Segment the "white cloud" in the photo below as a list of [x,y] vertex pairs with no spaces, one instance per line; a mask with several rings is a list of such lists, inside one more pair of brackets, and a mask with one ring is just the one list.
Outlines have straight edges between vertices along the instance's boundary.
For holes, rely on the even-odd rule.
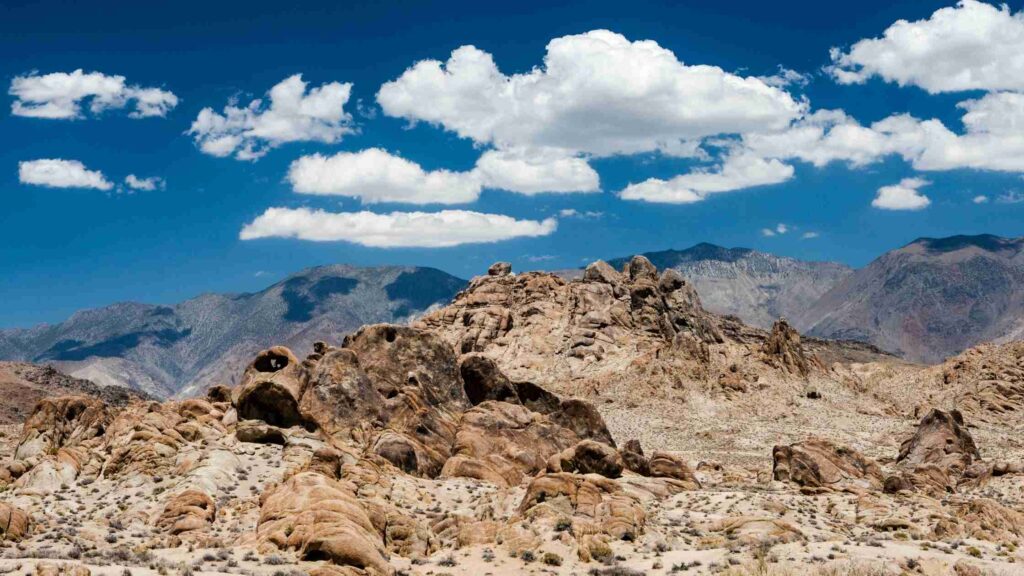
[[963,0],[955,6],[937,10],[928,19],[911,22],[899,20],[886,29],[881,38],[859,40],[847,51],[832,49],[833,66],[829,70],[837,81],[844,84],[861,83],[875,75],[902,86],[913,85],[932,93],[972,90],[1022,90],[1024,86],[1024,17],[1021,12],[1012,13],[1005,4],[999,7],[973,0]]
[[468,45],[454,50],[447,62],[432,60],[418,62],[393,81],[383,84],[376,97],[386,115],[435,124],[476,142],[501,147],[560,148],[573,153],[587,153],[600,156],[679,149],[681,144],[708,136],[783,128],[805,111],[806,104],[756,78],[743,78],[713,66],[683,64],[672,52],[649,40],[633,42],[608,30],[596,30],[584,34],[557,38],[549,42],[543,65],[525,73],[508,76],[499,71],[490,54]]
[[623,199],[678,204],[699,202],[705,199],[711,194],[785,182],[793,176],[794,168],[775,159],[770,160],[748,153],[727,155],[721,166],[714,170],[701,169],[666,180],[652,178],[640,183],[627,186],[620,194]]
[[307,83],[302,80],[301,74],[296,74],[275,85],[269,92],[270,105],[265,107],[262,100],[256,99],[244,108],[228,104],[220,115],[211,108],[204,108],[193,122],[189,131],[203,152],[214,156],[225,157],[233,154],[238,160],[254,160],[260,158],[270,149],[289,142],[308,141],[335,143],[345,135],[354,132],[351,115],[343,110],[350,97],[352,83],[331,82],[307,91]]
[[975,204],[984,204],[989,202],[989,197],[985,195],[977,195],[971,200]]
[[810,74],[801,73],[791,69],[786,68],[780,65],[776,74],[758,77],[761,81],[770,86],[781,88],[785,88],[789,86],[794,86],[801,87],[805,86],[810,82],[811,78]]
[[872,202],[873,207],[888,210],[921,210],[932,203],[928,197],[920,193],[918,189],[929,184],[928,181],[918,178],[904,178],[899,184],[880,187],[875,198]]
[[88,170],[82,162],[75,160],[53,159],[41,159],[19,162],[19,181],[24,184],[35,185],[56,188],[89,188],[103,190],[111,190],[113,186],[100,171]]
[[97,72],[85,73],[80,69],[70,73],[59,72],[42,75],[35,73],[13,77],[8,93],[15,98],[11,108],[12,114],[18,116],[52,119],[83,119],[82,105],[88,99],[90,113],[97,114],[109,109],[121,109],[132,103],[135,107],[128,115],[134,118],[163,117],[178,104],[178,98],[171,92],[157,88],[144,88],[126,83],[125,76],[107,75]]
[[594,219],[600,218],[605,214],[600,211],[579,211],[575,209],[569,208],[567,209],[563,209],[559,211],[559,215],[564,218]]
[[393,212],[389,214],[378,214],[366,211],[341,213],[333,213],[305,208],[270,208],[241,230],[240,238],[244,240],[274,237],[295,238],[314,241],[346,241],[373,247],[447,247],[470,243],[489,243],[520,237],[535,237],[549,235],[557,229],[557,222],[553,217],[542,221],[518,220],[508,216],[459,210],[446,210],[434,213],[416,212]]
[[417,204],[434,203],[451,204],[471,202],[478,198],[482,185],[473,174],[454,172],[445,170],[425,171],[418,164],[393,155],[380,148],[371,148],[353,153],[344,152],[328,157],[318,154],[301,157],[292,163],[288,173],[288,178],[296,192],[319,195],[342,195],[361,199],[364,203],[391,202],[403,202]]
[[585,159],[571,156],[560,150],[551,148],[533,149],[494,149],[486,152],[477,160],[475,172],[485,186],[530,195],[547,192],[573,193],[600,192],[600,180],[596,171],[589,165]]
[[134,190],[151,191],[165,188],[166,184],[162,178],[156,177],[140,178],[133,174],[129,174],[124,181],[126,186]]
[[821,235],[817,232],[809,231],[810,232],[806,232],[801,235],[801,239],[814,239],[819,237]]
[[783,235],[789,232],[789,227],[783,223],[778,223],[775,228],[763,228],[761,231],[762,235],[766,237],[773,237],[779,235]]

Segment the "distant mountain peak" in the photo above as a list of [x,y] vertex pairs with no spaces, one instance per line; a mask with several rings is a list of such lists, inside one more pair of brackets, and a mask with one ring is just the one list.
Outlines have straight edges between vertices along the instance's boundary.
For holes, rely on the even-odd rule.
[[1024,238],[1008,238],[990,234],[982,234],[978,235],[958,235],[941,238],[920,237],[903,248],[918,248],[937,253],[947,253],[974,247],[991,252],[999,252],[1008,251],[1019,252],[1024,246]]

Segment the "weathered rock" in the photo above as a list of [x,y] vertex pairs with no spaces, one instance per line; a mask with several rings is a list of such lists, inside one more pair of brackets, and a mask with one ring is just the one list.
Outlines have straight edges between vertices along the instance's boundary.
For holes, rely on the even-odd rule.
[[238,441],[252,443],[285,445],[286,441],[285,433],[281,429],[257,420],[242,420],[236,424],[235,435]]
[[598,260],[588,265],[585,270],[584,275],[584,279],[589,281],[610,284],[619,284],[622,280],[620,273],[608,264],[602,260]]
[[305,423],[299,411],[299,402],[304,391],[305,377],[301,364],[288,348],[278,346],[260,352],[244,373],[242,383],[233,393],[233,402],[241,419],[252,419],[261,420],[275,426],[287,427]]
[[505,402],[487,401],[465,412],[460,423],[453,450],[453,455],[445,464],[441,476],[475,478],[491,482],[501,486],[514,486],[519,484],[525,475],[533,475],[544,470],[549,458],[577,442],[580,438],[571,431],[553,422],[546,416],[533,412],[522,406]]
[[338,566],[358,568],[370,574],[390,575],[395,572],[385,558],[384,543],[366,510],[353,493],[354,486],[311,472],[302,472],[289,478],[277,487],[262,495],[257,535],[262,549],[295,550],[304,560],[327,560]]
[[899,472],[885,479],[885,491],[890,493],[902,490],[920,490],[928,492],[954,492],[960,478],[976,459],[980,459],[980,454],[958,410],[947,412],[933,408],[921,421],[914,435],[902,443],[896,462]]
[[700,483],[690,467],[683,458],[673,453],[660,451],[655,451],[651,456],[649,461],[650,473],[654,477],[662,477],[673,478],[687,483],[696,488],[700,488]]
[[519,403],[519,399],[515,388],[511,382],[501,371],[493,360],[480,355],[466,355],[460,362],[460,372],[466,394],[471,404],[476,405],[488,400],[492,400]]
[[490,276],[496,276],[500,277],[509,275],[511,273],[512,269],[511,263],[507,262],[496,262],[489,267],[487,273]]
[[321,429],[330,434],[347,431],[363,422],[374,423],[382,417],[384,398],[360,366],[359,358],[353,350],[332,348],[326,351],[309,372],[306,388],[299,404],[299,410],[304,420],[315,423]]
[[637,255],[632,257],[625,267],[625,272],[631,280],[635,281],[640,280],[645,280],[658,281],[658,275],[657,269],[649,259],[641,255]]
[[216,516],[217,508],[215,503],[211,497],[205,493],[198,490],[191,489],[182,492],[172,497],[166,505],[156,523],[157,527],[172,535],[177,535],[187,532],[206,529],[212,524]]
[[9,540],[16,541],[20,540],[30,533],[31,526],[31,518],[28,513],[17,507],[6,503],[0,502],[0,541],[4,541]]
[[765,340],[761,348],[761,353],[766,363],[786,371],[803,376],[809,375],[813,362],[806,355],[803,348],[799,332],[788,323],[785,318],[781,318],[774,323],[770,334]]
[[625,493],[616,481],[595,475],[579,475],[567,473],[555,473],[539,476],[531,481],[519,508],[519,513],[526,518],[553,520],[567,517],[571,519],[573,534],[578,538],[584,535],[604,534],[614,539],[635,540],[643,531],[647,520],[643,508],[635,498]]
[[609,478],[618,478],[622,473],[624,466],[622,459],[615,449],[605,444],[591,440],[584,440],[554,456],[548,464],[548,472],[573,472],[581,474],[597,474]]
[[615,447],[615,443],[600,412],[591,404],[585,401],[577,399],[566,399],[561,402],[558,410],[550,414],[553,421],[572,431],[581,438],[595,440]]
[[542,387],[531,382],[521,381],[511,382],[520,403],[534,412],[538,412],[544,414],[551,414],[559,410],[561,403],[561,399],[556,395],[548,391]]
[[883,473],[878,464],[855,450],[836,445],[824,439],[812,438],[796,444],[775,446],[772,451],[773,461],[773,476],[775,480],[791,482],[804,487],[836,490],[853,489],[881,490],[883,481]]
[[231,398],[232,392],[230,387],[222,385],[215,385],[206,390],[206,398],[211,402],[231,402]]
[[637,439],[629,439],[619,451],[621,458],[626,469],[643,476],[650,476],[650,463],[643,451],[640,441]]
[[95,398],[84,396],[65,396],[40,400],[24,425],[22,435],[14,454],[15,460],[26,460],[41,455],[54,453],[61,447],[74,446],[103,434],[111,419],[111,415],[103,402]]

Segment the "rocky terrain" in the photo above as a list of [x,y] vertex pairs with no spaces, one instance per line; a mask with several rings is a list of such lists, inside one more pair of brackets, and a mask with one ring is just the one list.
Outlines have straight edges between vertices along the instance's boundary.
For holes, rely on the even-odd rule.
[[466,282],[435,269],[410,267],[361,268],[338,265],[306,269],[260,292],[249,294],[208,294],[171,306],[125,303],[79,312],[62,323],[32,328],[0,331],[0,359],[52,364],[71,375],[103,385],[120,385],[142,390],[156,397],[187,396],[199,393],[214,383],[233,383],[255,353],[276,343],[307,350],[316,339],[339,339],[364,324],[382,322],[402,322],[435,305],[446,303]]
[[1013,574],[1024,559],[1024,452],[1021,441],[1024,344],[985,345],[932,367],[916,366],[856,343],[805,339],[784,320],[765,331],[706,311],[694,286],[674,270],[660,272],[645,258],[634,258],[620,270],[598,261],[574,282],[546,273],[515,274],[503,263],[477,278],[448,305],[417,318],[411,325],[367,325],[339,341],[317,342],[307,350],[271,347],[254,355],[232,385],[213,385],[201,399],[136,401],[120,407],[84,395],[42,399],[20,429],[0,438],[0,574],[309,574],[317,576],[484,574]]
[[[832,262],[813,262],[778,256],[745,248],[726,248],[706,243],[701,243],[684,250],[668,250],[641,254],[661,270],[674,269],[690,281],[701,295],[706,309],[717,314],[737,316],[747,324],[768,329],[781,316],[796,321],[802,318],[808,304],[814,302],[854,271],[844,264]],[[615,267],[620,268],[628,262],[628,258],[608,260]]]
[[49,366],[40,366],[29,363],[0,361],[0,396],[3,400],[0,404],[0,425],[22,424],[42,398],[70,395],[82,395],[96,397],[113,406],[122,406],[134,399],[150,399],[146,394],[116,386],[98,386],[89,381],[69,376]]
[[849,338],[869,342],[914,361],[937,362],[984,341],[1019,339],[1024,332],[1024,238],[1011,239],[988,235],[958,236],[940,239],[923,238],[883,255],[864,268],[856,271],[826,293],[795,320],[810,334],[826,338]]

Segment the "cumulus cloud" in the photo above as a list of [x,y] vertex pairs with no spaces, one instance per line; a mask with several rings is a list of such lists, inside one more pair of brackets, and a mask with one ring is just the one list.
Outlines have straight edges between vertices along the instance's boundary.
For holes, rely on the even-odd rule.
[[794,172],[794,168],[776,159],[768,159],[749,153],[727,155],[721,165],[715,169],[702,168],[667,180],[652,178],[640,183],[630,185],[620,192],[620,198],[650,202],[682,204],[702,201],[712,194],[732,191],[759,186],[782,183],[790,179]]
[[419,164],[392,154],[380,148],[371,148],[356,152],[343,152],[330,156],[316,154],[299,158],[290,165],[288,179],[296,192],[307,194],[350,196],[367,203],[386,202],[459,204],[475,201],[484,187],[532,195],[544,192],[599,192],[599,177],[584,159],[564,155],[555,150],[492,150],[484,153],[473,170],[458,172],[441,169],[430,171],[424,170]]
[[520,237],[535,237],[549,235],[557,229],[557,222],[553,217],[542,221],[520,220],[504,215],[458,210],[446,210],[432,213],[418,212],[393,212],[389,214],[378,214],[367,211],[339,213],[333,213],[305,208],[270,208],[241,230],[240,238],[244,240],[275,237],[292,238],[315,241],[346,241],[370,247],[448,247],[471,243],[490,243]]
[[984,204],[989,202],[989,197],[985,195],[977,195],[971,200],[975,204]]
[[919,188],[928,185],[928,181],[918,178],[905,178],[895,185],[884,186],[878,189],[877,196],[872,202],[872,206],[880,209],[891,210],[906,210],[911,211],[923,209],[932,203],[930,199],[919,192]]
[[744,78],[712,66],[683,64],[672,52],[649,40],[632,42],[623,36],[606,30],[596,30],[584,34],[555,38],[548,44],[543,66],[509,76],[500,71],[490,54],[470,45],[454,50],[447,61],[427,60],[417,63],[393,81],[383,84],[376,97],[385,115],[434,124],[481,144],[492,144],[501,148],[559,148],[574,153],[586,153],[600,156],[678,149],[681,144],[712,135],[784,128],[807,107],[787,93],[756,78]]
[[857,41],[848,51],[833,49],[831,55],[834,64],[829,69],[835,79],[842,84],[863,83],[874,75],[903,86],[912,85],[933,93],[973,90],[1024,90],[1024,15],[1020,12],[1014,13],[1004,4],[999,7],[974,0],[963,0],[955,6],[939,9],[927,19],[910,22],[900,19],[884,31],[882,37]]
[[475,172],[484,186],[531,195],[546,192],[575,193],[600,192],[600,180],[596,171],[582,158],[571,156],[557,149],[548,148],[536,149],[526,149],[519,148],[486,151],[477,161]]
[[140,178],[133,174],[129,174],[125,179],[124,182],[127,187],[133,190],[152,191],[165,188],[166,184],[162,178],[156,177]]
[[561,209],[559,212],[559,216],[565,218],[593,219],[597,219],[602,217],[604,213],[600,211],[581,211],[571,208],[566,209]]
[[54,159],[41,159],[19,162],[19,181],[24,184],[58,188],[89,188],[107,191],[113,188],[113,184],[106,179],[102,172],[87,169],[83,163],[76,160]]
[[145,88],[127,84],[125,76],[108,75],[98,72],[85,73],[81,68],[70,73],[58,72],[42,75],[35,73],[13,77],[8,93],[15,98],[11,108],[12,114],[17,116],[52,119],[83,119],[82,105],[88,101],[89,112],[98,114],[111,109],[121,109],[131,105],[132,109],[128,116],[135,118],[163,117],[178,104],[178,99],[172,92],[152,87]]
[[1024,193],[1017,191],[1009,191],[1000,195],[996,200],[997,203],[1006,204],[1016,204],[1024,202]]
[[471,202],[478,198],[482,185],[473,174],[453,172],[447,170],[425,171],[418,164],[391,154],[381,148],[371,148],[354,153],[342,152],[329,157],[318,154],[299,158],[292,163],[288,173],[288,179],[297,193],[321,195],[339,195],[357,198],[366,203],[389,202],[403,202],[417,204],[434,203],[451,204]]
[[345,135],[354,132],[351,115],[343,110],[350,97],[352,83],[333,82],[307,90],[307,83],[302,80],[301,74],[296,74],[275,85],[269,92],[269,107],[258,98],[245,107],[227,105],[220,114],[210,108],[204,108],[193,122],[188,132],[203,152],[218,157],[234,156],[240,160],[255,160],[265,155],[268,150],[289,142],[308,141],[336,143]]
[[806,232],[801,235],[801,239],[814,239],[819,237],[821,235],[817,232],[809,231],[810,232]]

